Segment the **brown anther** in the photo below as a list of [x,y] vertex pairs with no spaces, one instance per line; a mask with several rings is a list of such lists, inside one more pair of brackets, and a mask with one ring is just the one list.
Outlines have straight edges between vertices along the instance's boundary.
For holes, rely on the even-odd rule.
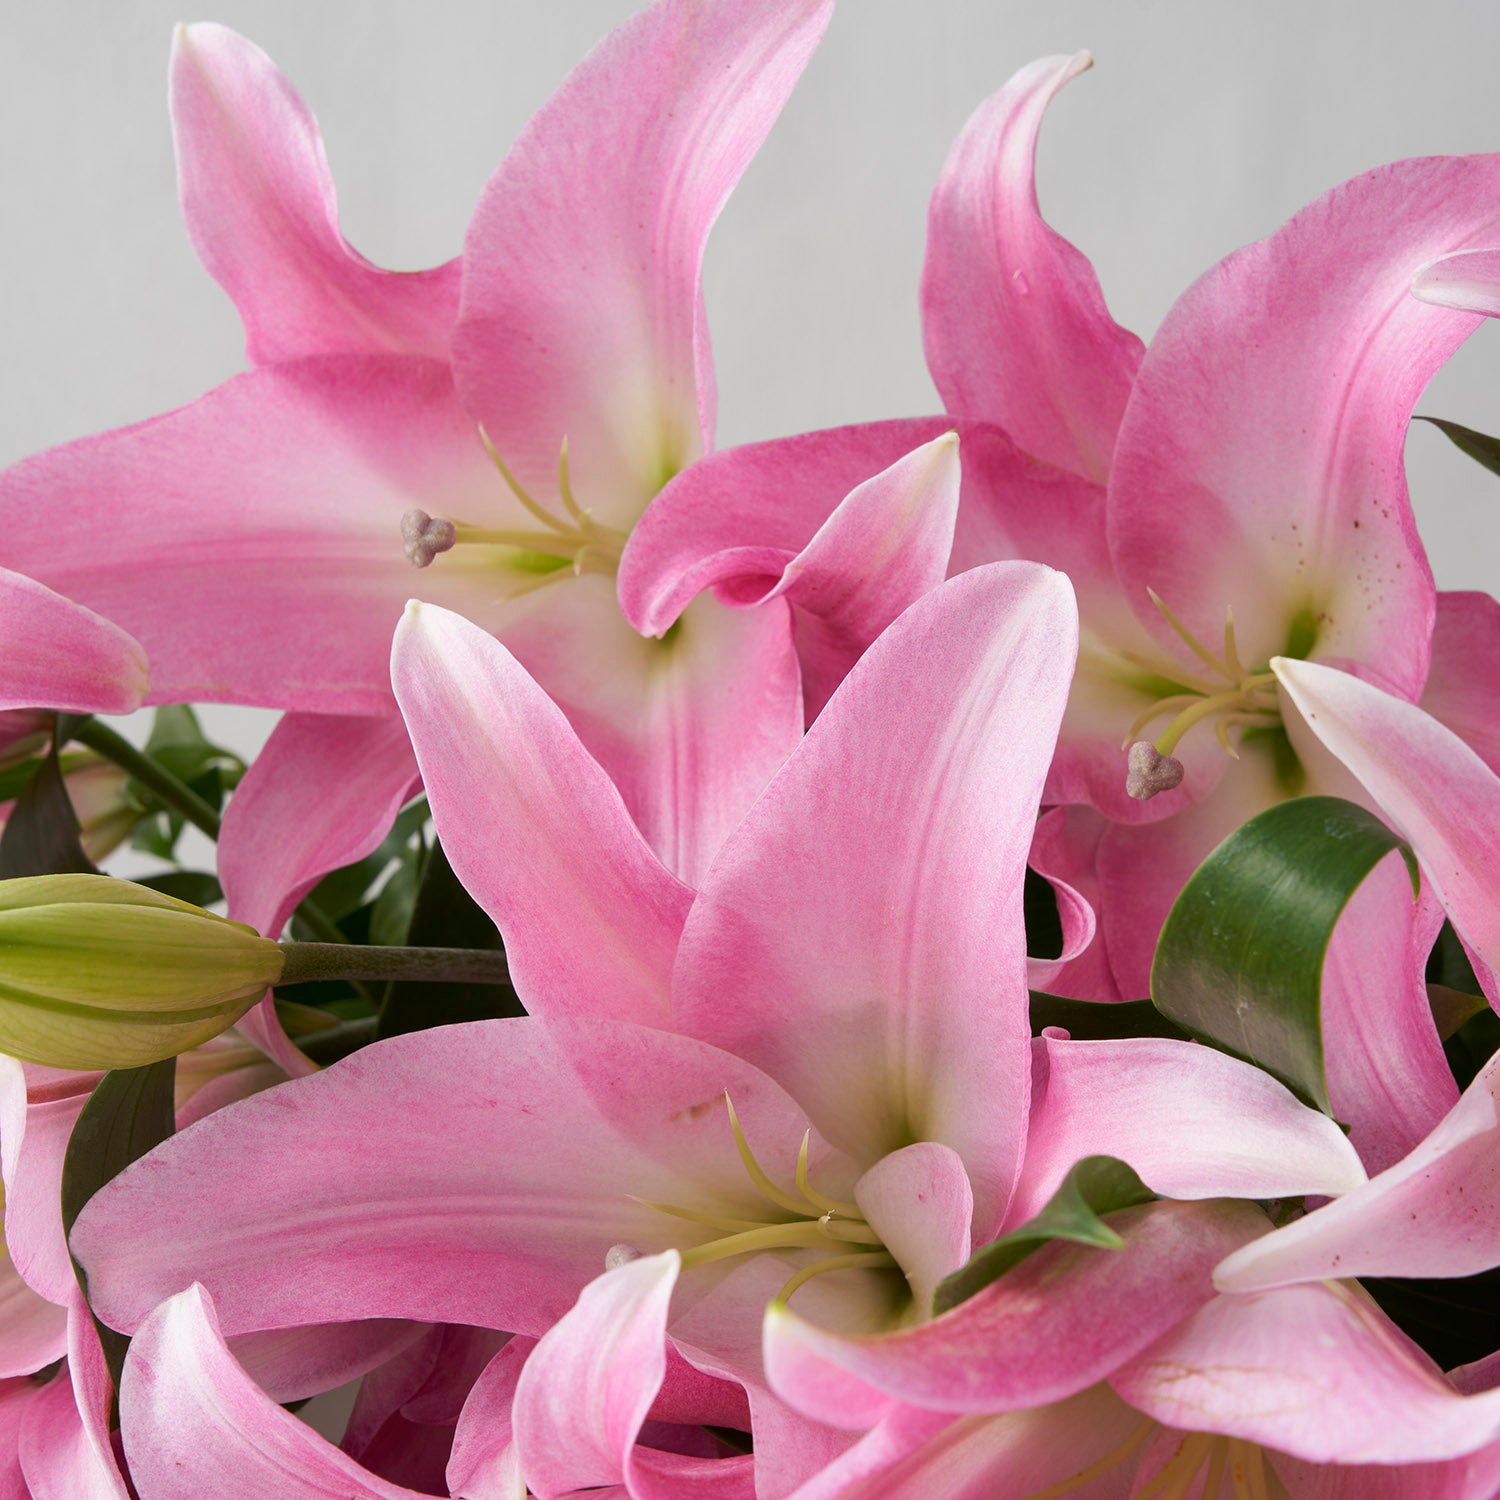
[[430,565],[435,556],[452,548],[456,541],[456,526],[451,520],[441,517],[433,517],[419,508],[412,508],[401,517],[401,530],[406,558],[414,567],[423,568]]
[[1129,795],[1138,800],[1149,800],[1158,794],[1175,788],[1183,781],[1184,766],[1174,757],[1162,755],[1151,741],[1136,741],[1129,747],[1126,789]]

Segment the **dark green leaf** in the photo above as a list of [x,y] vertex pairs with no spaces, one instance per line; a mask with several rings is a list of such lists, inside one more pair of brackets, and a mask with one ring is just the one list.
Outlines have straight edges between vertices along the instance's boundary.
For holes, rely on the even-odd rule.
[[933,1313],[938,1316],[978,1293],[1047,1242],[1058,1238],[1103,1248],[1119,1249],[1125,1242],[1102,1220],[1101,1215],[1151,1201],[1156,1197],[1127,1164],[1111,1156],[1095,1155],[1078,1161],[1042,1210],[1025,1224],[978,1250],[963,1267],[940,1282],[934,1294]]
[[[525,1014],[512,986],[405,981],[389,985],[377,1028],[382,1037],[458,1022]],[[502,942],[493,922],[473,900],[454,875],[439,843],[433,842],[416,896],[407,941],[411,946],[481,949],[501,948]]]
[[338,921],[369,901],[372,890],[396,858],[415,857],[414,837],[428,816],[426,799],[419,798],[398,814],[390,831],[379,847],[363,859],[331,872],[321,880],[311,893],[311,897],[325,914]]
[[222,899],[222,891],[215,875],[207,872],[183,870],[176,870],[138,878],[136,883],[183,901],[202,907],[208,907]]
[[1035,958],[1052,959],[1060,956],[1063,950],[1063,931],[1055,893],[1051,884],[1028,865],[1025,872],[1024,887],[1024,916],[1028,955]]
[[1460,424],[1442,419],[1419,415],[1413,419],[1424,421],[1438,428],[1464,453],[1492,472],[1500,474],[1500,440]]
[[42,764],[43,757],[39,755],[29,755],[0,770],[0,802],[10,802],[15,800],[30,782]]
[[56,749],[48,753],[13,807],[0,835],[0,878],[6,879],[47,874],[96,873],[95,865],[86,857],[79,840],[79,825],[61,773]]
[[374,902],[370,918],[370,943],[382,946],[401,946],[407,943],[418,887],[418,872],[414,861],[405,861],[397,866]]
[[1031,1033],[1038,1036],[1046,1026],[1065,1028],[1073,1039],[1096,1040],[1144,1037],[1188,1038],[1188,1033],[1168,1019],[1148,1000],[1124,1002],[1094,1002],[1060,997],[1037,991],[1030,991]]
[[1437,984],[1452,990],[1472,995],[1480,995],[1482,989],[1468,957],[1451,923],[1444,920],[1426,963],[1425,977],[1429,984]]
[[1444,1051],[1459,1088],[1466,1089],[1473,1081],[1480,1070],[1500,1048],[1500,1016],[1487,1006],[1462,1025],[1444,1044]]
[[[62,1217],[65,1234],[69,1233],[90,1198],[129,1165],[174,1133],[175,1057],[142,1067],[105,1073],[80,1114],[67,1144],[61,1182]],[[94,1319],[117,1391],[129,1338]],[[80,1285],[87,1298],[86,1274],[75,1264]]]
[[1370,813],[1341,799],[1319,796],[1279,803],[1229,835],[1199,867],[1173,906],[1159,940],[1152,972],[1152,1000],[1167,1017],[1208,1042],[1265,1067],[1324,1111],[1330,1113],[1324,1069],[1320,1005],[1322,965],[1336,922],[1350,898],[1374,866],[1392,850],[1401,850],[1416,886],[1417,868],[1408,845]]

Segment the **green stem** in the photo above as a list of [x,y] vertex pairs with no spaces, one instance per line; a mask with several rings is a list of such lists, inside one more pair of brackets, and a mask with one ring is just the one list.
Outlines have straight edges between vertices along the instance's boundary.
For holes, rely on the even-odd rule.
[[188,786],[153,758],[97,719],[90,718],[70,727],[71,738],[87,746],[129,773],[169,808],[215,841],[219,837],[221,821],[214,809]]
[[509,984],[509,972],[503,952],[461,948],[376,946],[327,943],[284,942],[280,944],[286,963],[277,985],[288,985],[325,980],[421,980],[431,982],[483,984]]

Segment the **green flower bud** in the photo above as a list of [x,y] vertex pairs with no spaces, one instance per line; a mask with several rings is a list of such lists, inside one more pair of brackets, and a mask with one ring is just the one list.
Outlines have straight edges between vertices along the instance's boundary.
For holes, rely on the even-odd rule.
[[136,884],[104,876],[54,875],[0,881],[0,1050],[25,1060],[62,1068],[105,1069],[137,1066],[181,1053],[230,1027],[281,976],[284,960],[280,945],[245,926]]

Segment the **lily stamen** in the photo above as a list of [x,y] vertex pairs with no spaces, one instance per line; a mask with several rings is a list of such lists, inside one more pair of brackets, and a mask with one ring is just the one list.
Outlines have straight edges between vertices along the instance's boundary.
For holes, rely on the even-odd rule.
[[[1164,1465],[1133,1492],[1135,1500],[1184,1500],[1201,1475],[1204,1480],[1200,1493],[1204,1500],[1222,1500],[1221,1486],[1227,1472],[1232,1484],[1234,1500],[1270,1500],[1262,1452],[1258,1444],[1213,1433],[1194,1432],[1185,1434]],[[1028,1494],[1021,1500],[1061,1500],[1124,1465],[1160,1427],[1153,1419],[1143,1419],[1118,1445],[1088,1467],[1055,1484]]]

